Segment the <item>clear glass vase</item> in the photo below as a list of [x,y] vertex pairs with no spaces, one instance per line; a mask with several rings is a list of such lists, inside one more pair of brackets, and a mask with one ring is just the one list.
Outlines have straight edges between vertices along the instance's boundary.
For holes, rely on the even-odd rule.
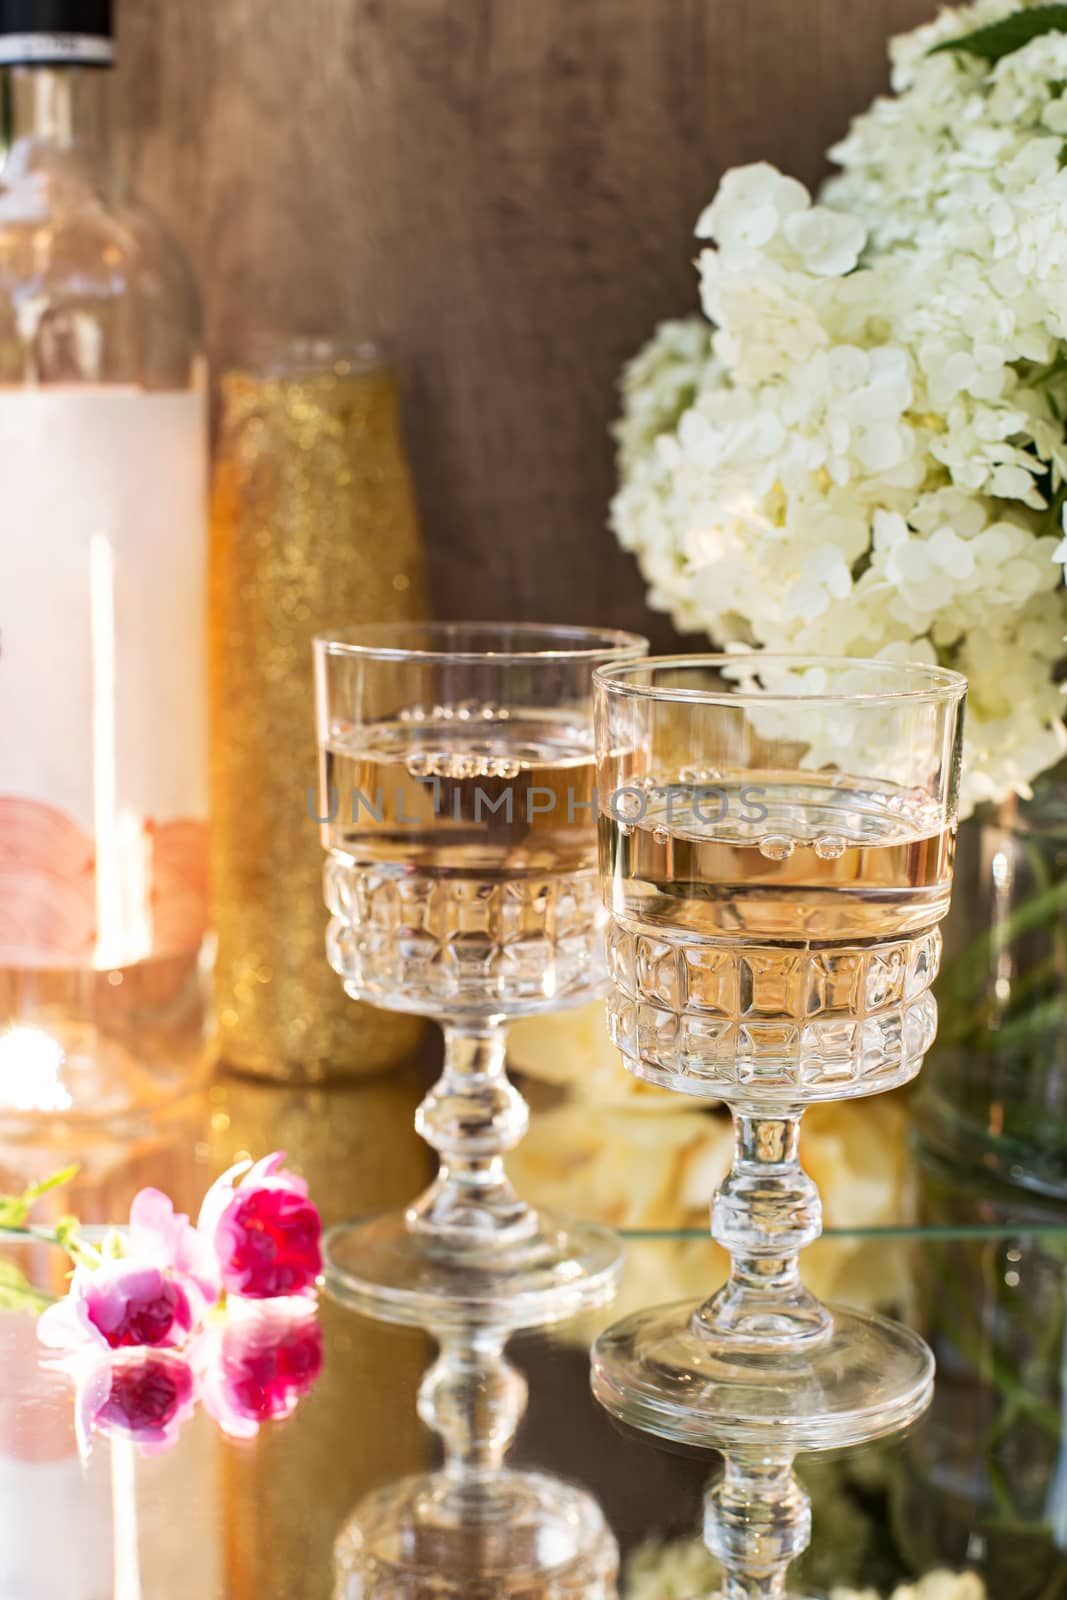
[[958,1167],[926,1151],[918,1169],[921,1220],[928,1233],[916,1255],[915,1308],[939,1365],[934,1400],[923,1427],[909,1439],[901,1469],[891,1477],[891,1520],[913,1569],[958,1568],[971,1561],[981,1563],[989,1595],[1011,1595],[1014,1600],[1045,1600],[1064,1591],[1064,1549],[1067,1542],[1067,1319],[1064,1292],[1067,1270],[1067,1243],[1060,1206],[1037,1195],[1026,1195],[971,1167]]
[[1067,1197],[1067,772],[1061,766],[1038,781],[1032,799],[1009,802],[963,829],[957,880],[961,888],[946,933],[946,961],[938,984],[939,1034],[917,1101],[916,1116],[923,1140],[949,1158],[995,1174],[1004,1181],[1053,1196]]

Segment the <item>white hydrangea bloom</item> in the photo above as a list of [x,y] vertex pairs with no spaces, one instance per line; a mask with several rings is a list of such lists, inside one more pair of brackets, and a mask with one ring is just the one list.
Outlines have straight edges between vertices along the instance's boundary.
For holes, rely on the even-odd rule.
[[626,402],[624,415],[615,432],[623,467],[638,464],[660,434],[669,429],[692,400],[702,380],[711,352],[711,329],[699,320],[691,319],[664,322],[649,342],[624,370],[622,387]]
[[877,99],[832,153],[841,169],[814,203],[804,187],[763,162],[729,172],[699,222],[702,319],[667,324],[627,370],[619,430],[621,481],[611,514],[619,540],[636,554],[650,587],[650,603],[719,644],[940,661],[970,675],[964,807],[1019,791],[1064,751],[1063,702],[1055,677],[1067,624],[1063,579],[1067,453],[1067,33],[1047,33],[993,65],[962,53],[928,54],[931,46],[1019,10],[1019,0],[979,0],[892,43],[894,96]]
[[[636,1548],[627,1559],[621,1588],[622,1600],[689,1600],[692,1595],[709,1592],[720,1578],[720,1568],[698,1537],[669,1540],[648,1539]],[[946,1570],[935,1570],[926,1574],[915,1583],[897,1587],[889,1600],[987,1600],[983,1581],[973,1572],[954,1573]],[[879,1600],[878,1592],[837,1587],[832,1591],[831,1600]]]

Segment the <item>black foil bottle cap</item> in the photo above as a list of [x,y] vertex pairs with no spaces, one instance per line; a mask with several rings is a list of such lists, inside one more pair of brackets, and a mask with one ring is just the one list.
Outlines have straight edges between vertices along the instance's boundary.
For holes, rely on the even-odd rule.
[[0,0],[0,65],[43,65],[110,66],[114,59],[112,0]]

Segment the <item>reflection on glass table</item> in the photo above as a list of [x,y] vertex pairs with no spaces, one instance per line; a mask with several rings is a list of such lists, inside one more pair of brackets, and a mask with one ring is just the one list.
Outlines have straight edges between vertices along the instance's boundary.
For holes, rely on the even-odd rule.
[[553,1600],[614,1600],[619,1548],[591,1494],[543,1471],[517,1471],[504,1460],[527,1406],[527,1381],[503,1353],[507,1331],[482,1327],[462,1331],[448,1326],[436,1334],[440,1352],[418,1387],[418,1417],[438,1438],[443,1458],[437,1470],[409,1475],[372,1491],[353,1509],[335,1542],[336,1600],[528,1600],[532,1594]]
[[[931,1341],[939,1377],[932,1409],[907,1439],[800,1463],[815,1515],[812,1545],[791,1578],[797,1594],[868,1591],[881,1598],[936,1571],[971,1572],[961,1586],[919,1588],[920,1600],[1063,1600],[1067,1593],[1067,1224],[1053,1208],[926,1161],[914,1169],[921,1227],[831,1231],[824,1244],[859,1297],[901,1316]],[[324,1301],[322,1374],[288,1421],[264,1424],[254,1441],[228,1441],[202,1411],[188,1420],[171,1450],[149,1457],[131,1447],[116,1480],[108,1442],[98,1440],[86,1469],[77,1460],[68,1384],[40,1371],[31,1320],[21,1313],[0,1311],[0,1600],[337,1600],[335,1548],[354,1511],[371,1494],[442,1465],[440,1442],[418,1415],[419,1393],[436,1356],[432,1339],[419,1329],[382,1327]],[[224,1080],[146,1144],[85,1149],[83,1178],[64,1203],[89,1222],[125,1216],[134,1190],[155,1181],[187,1207],[240,1151],[285,1147],[330,1221],[403,1203],[426,1182],[427,1156],[410,1123],[425,1077],[412,1069],[339,1090],[291,1090]],[[600,1508],[620,1551],[619,1593],[627,1600],[670,1600],[714,1594],[717,1578],[700,1536],[704,1493],[717,1464],[713,1456],[669,1453],[614,1429],[589,1392],[588,1344],[618,1306],[544,1332],[515,1335],[506,1356],[529,1391],[507,1466],[573,1485]],[[706,1276],[706,1235],[696,1230],[629,1237],[619,1305],[688,1294],[687,1252],[698,1253]],[[56,1290],[59,1265],[43,1250],[29,1262],[37,1281]],[[534,1576],[529,1595],[552,1595]]]

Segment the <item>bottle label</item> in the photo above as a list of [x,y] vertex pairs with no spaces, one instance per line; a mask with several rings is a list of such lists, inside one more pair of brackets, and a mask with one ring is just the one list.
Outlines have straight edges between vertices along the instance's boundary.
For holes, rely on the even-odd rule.
[[113,64],[115,59],[115,44],[111,38],[95,35],[55,32],[27,32],[0,35],[0,66],[27,65],[83,65],[106,66]]
[[150,393],[126,387],[58,387],[0,393],[0,966],[112,968],[197,947],[206,926],[206,753],[205,708],[206,418],[201,392]]

